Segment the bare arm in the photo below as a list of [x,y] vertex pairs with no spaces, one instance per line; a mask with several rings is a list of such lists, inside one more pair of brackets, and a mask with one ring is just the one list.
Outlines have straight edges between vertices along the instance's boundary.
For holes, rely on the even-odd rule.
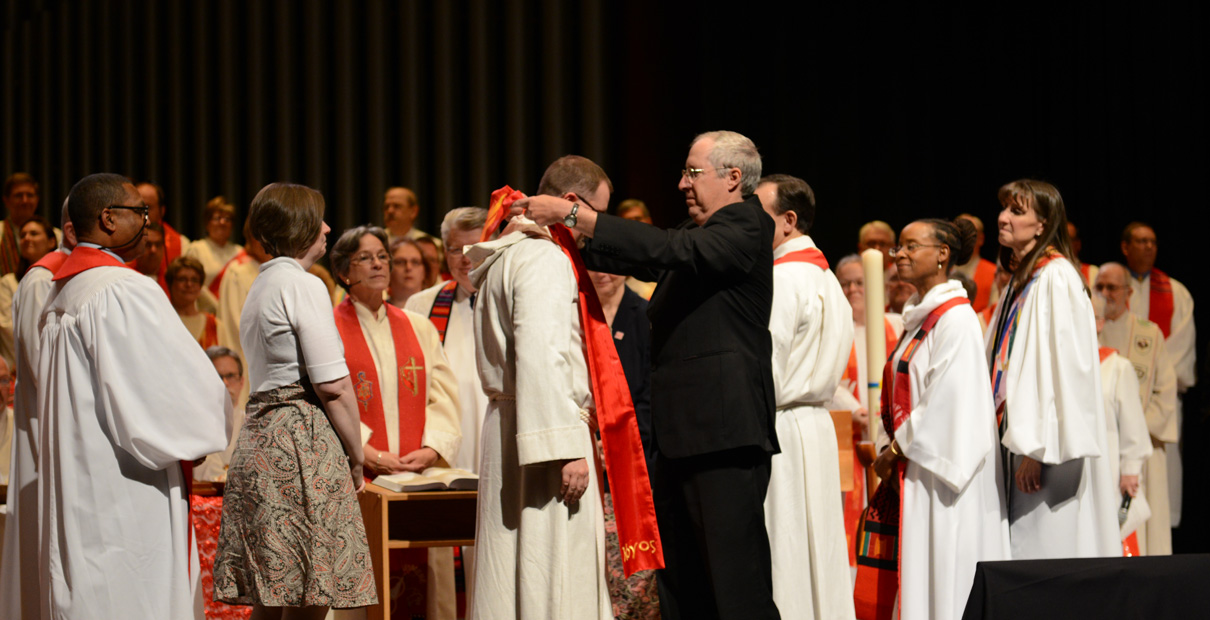
[[339,437],[350,460],[351,473],[355,487],[360,491],[364,484],[362,465],[364,457],[360,434],[360,417],[358,412],[351,379],[347,376],[330,382],[313,384],[315,389]]

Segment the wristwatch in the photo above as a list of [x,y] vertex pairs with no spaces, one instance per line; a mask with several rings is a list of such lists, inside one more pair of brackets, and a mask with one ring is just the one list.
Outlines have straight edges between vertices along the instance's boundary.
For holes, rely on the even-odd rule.
[[576,201],[572,206],[570,213],[562,219],[562,224],[569,228],[574,228],[578,222],[577,213],[580,205]]

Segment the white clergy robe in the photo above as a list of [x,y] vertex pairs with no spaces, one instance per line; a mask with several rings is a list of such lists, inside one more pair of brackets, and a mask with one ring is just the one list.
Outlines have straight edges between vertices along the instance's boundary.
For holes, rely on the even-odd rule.
[[[1182,420],[1183,394],[1196,383],[1196,336],[1194,320],[1194,301],[1186,286],[1170,277],[1173,299],[1173,311],[1169,333],[1165,342],[1168,357],[1176,374],[1178,395],[1176,424],[1178,431],[1178,438],[1167,442],[1165,449],[1169,495],[1170,526],[1175,528],[1180,525],[1181,510],[1183,467],[1178,446],[1179,440],[1179,430]],[[1150,317],[1150,291],[1151,275],[1149,271],[1142,278],[1132,277],[1132,290],[1129,306],[1131,313],[1143,317]],[[1152,522],[1158,521],[1157,515],[1153,514]]]
[[[992,397],[978,318],[970,305],[960,305],[948,310],[920,343],[908,366],[911,391],[911,415],[893,434],[907,461],[902,491],[900,550],[900,617],[905,620],[961,618],[971,588],[977,562],[1009,559],[1007,512],[1003,500],[1003,478]],[[950,300],[967,296],[960,282],[950,280],[931,289],[922,300],[915,296],[904,307],[904,340],[912,338],[932,310]],[[903,356],[903,343],[894,352],[894,364]]]
[[0,617],[15,620],[31,620],[39,617],[38,598],[39,587],[38,570],[38,423],[36,370],[38,362],[38,328],[41,311],[52,286],[50,270],[40,267],[31,267],[19,283],[13,299],[14,336],[16,363],[10,370],[17,381],[14,392],[12,421],[14,427],[11,449],[4,550],[0,564]]
[[[437,331],[425,316],[404,310],[424,356],[426,391],[425,423],[420,446],[432,448],[447,465],[455,460],[461,441],[455,378],[447,362]],[[426,619],[431,620],[454,620],[456,613],[456,599],[453,556],[451,548],[433,548],[428,551],[426,590]],[[354,299],[353,304],[362,334],[377,369],[391,369],[399,367],[395,352],[395,342],[384,304],[376,313]],[[378,380],[389,452],[400,454],[400,419],[398,405],[398,372],[378,372]],[[371,433],[369,426],[362,422],[361,427],[363,441],[368,441]]]
[[188,333],[158,285],[127,267],[101,266],[55,283],[42,314],[38,372],[40,421],[39,488],[42,546],[40,565],[42,604],[52,618],[94,619],[133,618],[189,618],[194,612],[190,580],[191,555],[194,576],[198,570],[188,527],[188,506],[179,461],[193,460],[227,447],[231,403],[212,365]]
[[[1119,530],[1115,516],[1119,500],[1117,480],[1111,480],[1100,379],[1100,365],[1093,310],[1079,273],[1067,260],[1059,258],[1042,267],[1022,306],[1007,368],[1004,373],[1007,427],[1001,442],[1013,458],[1005,464],[1011,486],[1008,490],[1012,559],[1036,559],[1109,556],[1121,555]],[[1042,463],[1041,490],[1028,494],[1018,490],[1013,479],[1022,455]],[[987,346],[989,358],[994,346],[999,315],[1009,310],[1004,298],[988,327]]]
[[1139,393],[1152,449],[1142,473],[1141,485],[1152,515],[1138,531],[1139,552],[1144,555],[1168,555],[1172,554],[1168,449],[1176,450],[1176,443],[1179,439],[1177,381],[1171,358],[1166,351],[1166,344],[1159,326],[1146,319],[1127,312],[1114,319],[1106,319],[1099,337],[1100,344],[1114,349],[1132,365],[1139,385]]
[[[560,500],[563,461],[585,458],[592,471],[595,442],[585,421],[594,414],[577,301],[577,285],[569,259],[551,240],[517,231],[490,242],[473,245],[466,254],[478,266],[470,275],[479,293],[474,315],[479,375],[490,402],[482,431],[474,590],[469,617],[475,620],[602,619],[613,618],[605,571],[604,520],[601,493],[595,473],[590,473],[587,490],[576,504],[569,507]],[[531,223],[525,229],[536,235],[547,233]]]
[[[841,499],[839,460],[835,430],[826,403],[832,397],[846,368],[853,339],[852,311],[833,272],[805,262],[784,262],[773,267],[773,301],[769,328],[772,338],[772,365],[777,407],[775,425],[782,452],[772,456],[769,485],[765,501],[765,519],[772,559],[773,598],[783,617],[804,619],[855,618]],[[787,240],[773,250],[774,261],[789,253],[817,247],[808,235]]]
[[1101,362],[1102,391],[1106,411],[1107,451],[1112,480],[1118,480],[1124,475],[1141,476],[1145,462],[1153,451],[1139,395],[1138,381],[1133,366],[1116,352]]

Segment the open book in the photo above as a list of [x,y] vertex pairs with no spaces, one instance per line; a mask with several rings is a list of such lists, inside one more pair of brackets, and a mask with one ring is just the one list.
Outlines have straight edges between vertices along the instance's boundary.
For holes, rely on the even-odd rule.
[[453,490],[477,490],[479,476],[466,470],[454,468],[431,467],[420,473],[410,472],[404,472],[396,474],[381,475],[372,480],[374,484],[395,492],[411,492]]

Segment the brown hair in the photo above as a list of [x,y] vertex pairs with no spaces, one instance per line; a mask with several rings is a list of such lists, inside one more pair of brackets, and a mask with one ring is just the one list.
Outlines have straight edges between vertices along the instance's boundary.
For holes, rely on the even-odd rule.
[[[561,196],[567,193],[574,193],[580,196],[595,193],[603,181],[612,194],[613,188],[612,183],[602,168],[591,160],[577,155],[565,155],[550,164],[541,178],[537,193],[541,195]],[[595,208],[604,209],[607,205],[591,205]]]
[[[385,251],[388,246],[388,235],[382,227],[363,225],[345,231],[333,245],[329,255],[331,271],[336,277],[336,283],[347,291],[349,287],[345,282],[352,256],[357,253],[362,238],[367,235],[375,236],[382,244]],[[388,263],[388,272],[391,267]]]
[[204,208],[203,215],[203,223],[207,222],[216,214],[221,213],[234,218],[236,210],[234,205],[229,202],[224,196],[218,195],[209,200]]
[[166,270],[165,277],[166,283],[171,286],[180,272],[186,269],[191,269],[197,272],[200,278],[204,281],[206,276],[204,267],[197,259],[187,256],[180,256],[169,263]]
[[4,183],[3,192],[4,197],[10,196],[15,187],[19,185],[28,184],[33,186],[36,194],[39,190],[39,185],[31,174],[23,172],[16,172],[9,176]]
[[1003,207],[1019,204],[1032,210],[1042,223],[1043,229],[1034,246],[1022,259],[1019,264],[1014,266],[1012,248],[1002,247],[999,253],[999,263],[1008,271],[1013,273],[1013,287],[1018,288],[1025,284],[1039,259],[1048,247],[1052,247],[1066,258],[1074,266],[1079,264],[1075,258],[1067,228],[1064,202],[1057,188],[1049,183],[1030,179],[1021,179],[1004,185],[999,189],[998,198]]
[[[22,230],[31,223],[36,224],[41,227],[44,233],[49,239],[52,245],[50,251],[54,251],[58,246],[58,241],[52,225],[44,218],[36,214],[19,227],[21,230],[16,231],[18,240]],[[25,273],[32,264],[22,255],[19,259],[16,275],[19,282]]]
[[325,202],[321,192],[302,185],[287,183],[272,183],[261,189],[253,200],[248,213],[250,235],[261,243],[266,253],[274,257],[298,258],[304,255],[322,232]]

